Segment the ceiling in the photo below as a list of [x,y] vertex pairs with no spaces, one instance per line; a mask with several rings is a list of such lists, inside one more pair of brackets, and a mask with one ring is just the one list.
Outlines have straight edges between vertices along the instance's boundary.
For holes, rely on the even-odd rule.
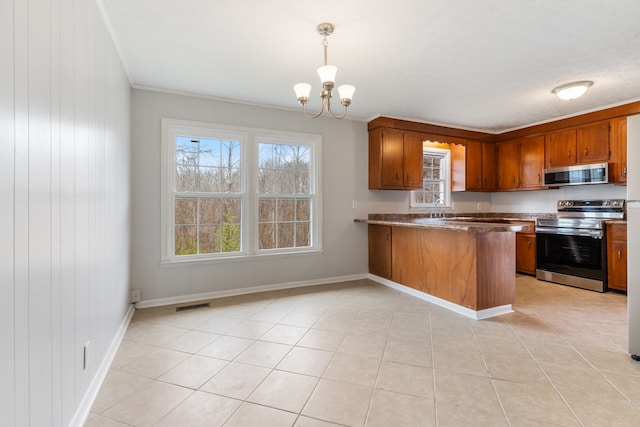
[[[328,40],[328,62],[339,67],[335,84],[351,84],[357,87],[348,117],[366,121],[383,116],[495,133],[640,100],[640,2],[636,0],[428,0],[267,0],[101,0],[128,75],[134,87],[170,90],[290,110],[299,109],[292,86],[301,81],[313,84],[309,111],[318,109],[320,84],[315,70],[323,61],[322,38],[315,32],[318,23],[331,22],[337,27]],[[561,101],[550,92],[555,86],[576,80],[591,80],[595,83],[579,100]]]

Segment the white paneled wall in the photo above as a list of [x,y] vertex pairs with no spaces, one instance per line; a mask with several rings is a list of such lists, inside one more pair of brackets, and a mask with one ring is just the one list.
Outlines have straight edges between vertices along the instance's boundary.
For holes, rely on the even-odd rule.
[[[0,274],[0,426],[65,426],[82,419],[82,404],[129,309],[130,149],[130,120],[131,88],[94,0],[2,0],[0,6]],[[88,366],[83,368],[83,349],[89,341]]]

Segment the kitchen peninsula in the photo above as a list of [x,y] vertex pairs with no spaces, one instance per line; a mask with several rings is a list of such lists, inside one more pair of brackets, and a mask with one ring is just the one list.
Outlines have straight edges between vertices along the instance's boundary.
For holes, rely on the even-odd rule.
[[502,220],[474,220],[470,218],[428,218],[403,215],[371,215],[367,219],[358,219],[354,221],[368,224],[369,244],[369,272],[380,282],[475,319],[486,318],[510,312],[515,298],[515,232],[526,231],[529,226]]

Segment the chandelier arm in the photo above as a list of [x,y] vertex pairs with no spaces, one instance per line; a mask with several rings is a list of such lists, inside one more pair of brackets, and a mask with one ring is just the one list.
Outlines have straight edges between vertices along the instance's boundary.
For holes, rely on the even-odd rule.
[[330,113],[333,118],[338,119],[342,119],[346,116],[347,112],[347,108],[345,105],[344,108],[342,115],[337,115],[331,110],[330,101],[328,101],[328,106],[327,111]]
[[322,101],[321,110],[316,115],[308,114],[307,113],[305,108],[305,104],[302,104],[302,111],[305,116],[310,119],[314,119],[318,117],[322,114],[323,114],[325,108],[324,101],[323,99]]

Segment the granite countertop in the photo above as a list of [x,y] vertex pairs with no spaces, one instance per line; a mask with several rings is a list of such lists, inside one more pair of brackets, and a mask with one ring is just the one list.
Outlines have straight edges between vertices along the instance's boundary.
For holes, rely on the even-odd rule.
[[606,224],[621,224],[625,225],[627,224],[627,220],[623,220],[620,219],[616,220],[605,220]]
[[[418,217],[403,218],[397,216],[393,218],[354,219],[355,222],[373,224],[402,227],[423,228],[433,228],[480,233],[497,232],[512,232],[529,231],[530,227],[525,224],[512,223],[516,220],[475,218],[469,217],[450,217],[440,218]],[[523,219],[518,219],[521,221],[527,221]]]

